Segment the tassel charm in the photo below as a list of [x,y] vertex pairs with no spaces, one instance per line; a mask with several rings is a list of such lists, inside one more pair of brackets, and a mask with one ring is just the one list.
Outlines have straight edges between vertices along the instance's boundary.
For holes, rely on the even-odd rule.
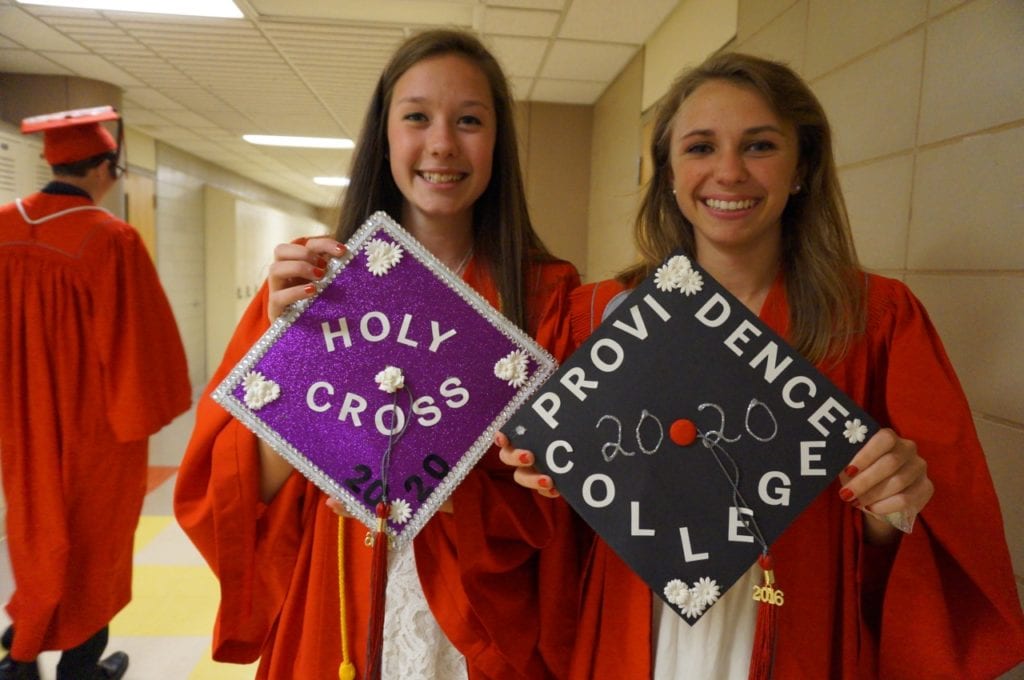
[[778,621],[778,612],[784,601],[784,592],[775,587],[774,560],[767,551],[758,556],[758,563],[764,573],[764,586],[753,586],[753,599],[759,603],[751,661],[749,671],[748,680],[770,680],[772,676]]
[[371,574],[371,606],[369,620],[369,630],[367,642],[367,680],[380,680],[382,667],[383,634],[385,607],[385,597],[387,582],[387,556],[389,541],[387,526],[390,509],[388,502],[379,502],[376,507],[377,526],[374,534],[367,533],[366,544],[373,548]]

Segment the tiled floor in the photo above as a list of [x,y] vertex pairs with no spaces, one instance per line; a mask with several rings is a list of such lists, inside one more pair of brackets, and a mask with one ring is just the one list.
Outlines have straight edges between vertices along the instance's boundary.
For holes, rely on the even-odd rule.
[[[150,440],[150,490],[145,501],[135,541],[135,566],[133,582],[133,601],[111,623],[111,636],[107,651],[122,650],[128,653],[131,663],[124,680],[252,680],[255,667],[214,663],[210,657],[210,639],[218,598],[216,581],[198,553],[174,521],[171,508],[175,473],[194,423],[194,413],[190,412],[180,417]],[[0,563],[0,602],[6,602],[13,588],[5,540]],[[48,652],[39,657],[43,680],[53,680],[59,652]],[[0,630],[10,621],[0,607]]]

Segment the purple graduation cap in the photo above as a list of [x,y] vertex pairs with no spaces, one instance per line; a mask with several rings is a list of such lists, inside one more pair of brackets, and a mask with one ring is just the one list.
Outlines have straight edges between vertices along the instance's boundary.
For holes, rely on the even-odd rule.
[[348,243],[347,255],[332,261],[314,296],[296,303],[277,319],[213,393],[213,398],[326,493],[342,500],[350,512],[373,530],[379,527],[374,513],[379,502],[389,501],[387,528],[397,546],[413,538],[490,446],[497,431],[557,367],[553,358],[435,258],[424,247],[382,211],[369,218]]
[[751,567],[802,510],[815,499],[878,428],[877,423],[712,278],[682,254],[675,254],[614,308],[593,334],[510,421],[506,430],[516,446],[534,451],[538,468],[551,476],[562,495],[640,577],[687,622],[693,624]]

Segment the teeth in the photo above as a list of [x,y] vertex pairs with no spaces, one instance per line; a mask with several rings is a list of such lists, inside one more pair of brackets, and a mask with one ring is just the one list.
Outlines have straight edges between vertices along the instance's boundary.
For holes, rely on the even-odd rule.
[[716,199],[707,199],[705,202],[710,208],[718,210],[725,210],[729,211],[749,209],[755,205],[756,201],[751,199],[736,201],[727,201]]
[[421,174],[428,182],[435,183],[449,183],[457,181],[461,179],[463,175],[461,174],[449,174],[426,172],[422,172]]

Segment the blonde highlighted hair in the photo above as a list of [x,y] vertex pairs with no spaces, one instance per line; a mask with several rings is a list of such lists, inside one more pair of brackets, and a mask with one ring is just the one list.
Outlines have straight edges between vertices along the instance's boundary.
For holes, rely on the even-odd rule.
[[797,131],[799,146],[798,174],[801,190],[790,197],[782,215],[782,262],[790,311],[788,340],[812,363],[842,357],[852,337],[862,330],[864,315],[864,277],[857,258],[833,157],[831,129],[821,105],[804,81],[785,64],[739,53],[720,53],[680,75],[660,102],[649,147],[654,170],[636,218],[635,237],[641,262],[618,275],[620,280],[631,284],[647,276],[673,251],[681,247],[691,258],[696,256],[694,228],[681,212],[672,193],[670,158],[671,131],[678,107],[703,83],[715,79],[754,89],[782,119],[792,122]]

